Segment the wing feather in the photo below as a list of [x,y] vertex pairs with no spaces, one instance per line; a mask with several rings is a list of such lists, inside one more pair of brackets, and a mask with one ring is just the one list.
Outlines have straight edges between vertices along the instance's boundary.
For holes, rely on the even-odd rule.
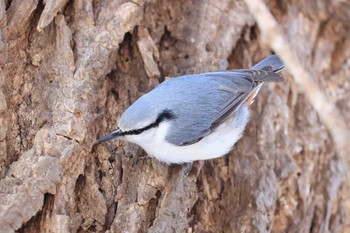
[[[268,65],[261,67],[264,63],[256,65],[260,70],[247,69],[237,70],[230,70],[226,71],[201,74],[196,77],[186,77],[196,80],[197,90],[192,95],[188,93],[188,96],[199,97],[191,103],[189,99],[184,105],[179,104],[178,106],[183,112],[179,119],[172,124],[172,128],[166,137],[167,141],[173,144],[181,146],[189,145],[198,142],[204,137],[208,135],[220,125],[233,115],[239,108],[243,104],[247,101],[252,101],[250,96],[256,94],[264,81],[279,82],[285,80],[274,72],[283,64],[275,62],[274,68]],[[184,85],[183,79],[180,85]],[[220,96],[214,100],[214,97]]]

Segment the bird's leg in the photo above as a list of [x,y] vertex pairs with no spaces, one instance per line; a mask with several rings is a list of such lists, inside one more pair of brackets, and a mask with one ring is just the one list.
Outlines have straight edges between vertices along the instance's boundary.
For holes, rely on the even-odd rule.
[[118,147],[114,147],[111,151],[111,154],[114,155],[116,154]]
[[186,164],[185,174],[188,175],[190,175],[188,174],[192,171],[193,163],[194,162],[189,162],[187,163]]
[[144,161],[152,158],[150,157],[146,155],[147,156],[143,156],[139,158],[138,158],[134,164],[138,164],[140,161]]

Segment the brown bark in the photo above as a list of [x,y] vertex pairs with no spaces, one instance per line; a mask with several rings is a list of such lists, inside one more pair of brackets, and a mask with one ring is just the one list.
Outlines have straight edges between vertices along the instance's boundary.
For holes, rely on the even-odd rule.
[[[259,40],[260,33],[252,16],[242,1],[222,0],[144,1],[140,0],[128,1],[117,0],[93,1],[84,0],[9,1],[1,0],[0,6],[0,232],[219,232],[350,232],[350,201],[344,181],[344,165],[337,154],[331,137],[306,99],[298,90],[286,71],[287,82],[265,85],[252,107],[252,117],[244,136],[228,156],[210,161],[195,162],[190,176],[185,175],[183,166],[177,165],[168,166],[153,159],[135,163],[145,152],[137,146],[124,142],[95,144],[95,139],[114,129],[120,114],[134,101],[166,78],[184,74],[226,69],[248,67],[271,51]],[[349,122],[350,118],[350,39],[349,34],[350,6],[347,1],[271,1],[268,5],[303,64]]]

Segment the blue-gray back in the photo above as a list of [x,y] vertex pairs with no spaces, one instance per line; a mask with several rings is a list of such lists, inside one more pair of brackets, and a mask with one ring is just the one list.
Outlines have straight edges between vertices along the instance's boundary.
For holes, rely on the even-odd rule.
[[276,55],[271,55],[250,69],[240,70],[230,70],[226,71],[182,76],[168,80],[162,83],[157,87],[137,100],[134,104],[129,107],[121,117],[120,124],[129,129],[133,129],[134,122],[141,122],[145,119],[149,119],[150,122],[155,121],[158,115],[165,110],[171,111],[174,116],[171,120],[172,122],[170,132],[166,135],[166,140],[171,143],[178,145],[186,145],[194,143],[200,140],[205,136],[209,134],[219,125],[234,113],[244,102],[252,91],[260,84],[265,81],[272,81],[276,82],[284,80],[278,75],[273,72],[280,69],[283,65]]

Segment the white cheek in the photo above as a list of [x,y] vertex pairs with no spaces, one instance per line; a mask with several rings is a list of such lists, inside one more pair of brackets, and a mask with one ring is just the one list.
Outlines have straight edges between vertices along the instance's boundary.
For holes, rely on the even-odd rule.
[[134,135],[129,135],[125,136],[125,138],[126,140],[137,144],[141,146],[141,147],[145,144],[152,142],[152,140],[154,137],[155,133],[155,129],[152,128],[152,129],[147,130],[141,133],[142,134]]
[[127,135],[124,139],[128,141],[136,144],[143,148],[149,155],[154,155],[158,153],[156,152],[163,151],[164,151],[164,148],[163,148],[165,140],[164,140],[170,126],[168,122],[161,122],[158,127],[155,127],[145,131],[138,135]]

